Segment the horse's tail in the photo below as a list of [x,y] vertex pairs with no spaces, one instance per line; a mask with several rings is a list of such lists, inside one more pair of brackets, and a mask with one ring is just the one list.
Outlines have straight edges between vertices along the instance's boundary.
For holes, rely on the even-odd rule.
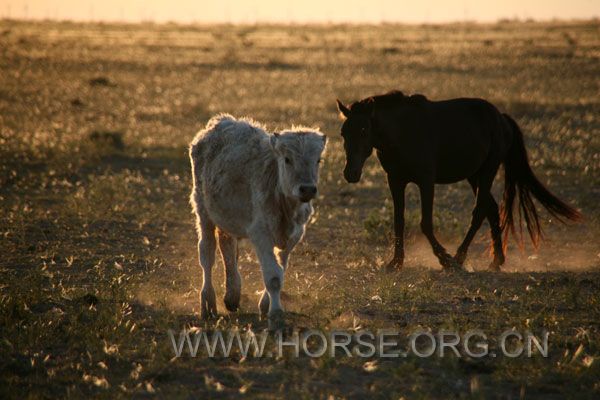
[[[562,222],[566,219],[578,222],[582,217],[581,213],[560,200],[547,189],[536,177],[530,167],[522,133],[517,123],[507,114],[503,114],[513,132],[512,142],[504,162],[505,176],[505,185],[503,197],[503,202],[500,215],[501,221],[501,229],[503,233],[505,247],[507,242],[509,229],[522,246],[522,219],[525,219],[527,230],[535,247],[537,247],[543,235],[537,211],[533,202],[534,197],[555,217]],[[515,199],[518,195],[519,201],[518,218],[519,236],[517,236],[515,229],[515,220],[513,215]]]

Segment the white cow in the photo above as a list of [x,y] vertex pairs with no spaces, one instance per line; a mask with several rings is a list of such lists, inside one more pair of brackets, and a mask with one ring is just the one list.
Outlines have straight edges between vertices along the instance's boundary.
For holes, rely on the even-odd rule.
[[197,229],[199,236],[198,251],[203,274],[203,285],[201,293],[201,317],[206,318],[216,315],[217,310],[211,272],[214,263],[217,240],[226,270],[226,290],[224,302],[228,310],[235,311],[239,307],[241,291],[241,279],[237,264],[239,239],[248,237],[254,247],[261,266],[265,289],[259,302],[259,311],[271,317],[283,311],[280,301],[280,293],[290,252],[301,239],[313,210],[310,201],[316,196],[320,160],[326,144],[326,137],[316,129],[297,127],[269,135],[261,125],[249,119],[236,119],[230,115],[222,114],[212,118],[204,129],[198,133],[191,143],[190,152],[193,180],[193,187],[190,200],[197,219]]

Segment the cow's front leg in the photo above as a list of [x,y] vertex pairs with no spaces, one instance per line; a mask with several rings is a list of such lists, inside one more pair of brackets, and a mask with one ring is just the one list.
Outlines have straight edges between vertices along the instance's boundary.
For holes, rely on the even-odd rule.
[[283,310],[280,299],[280,294],[283,282],[284,269],[278,263],[274,250],[274,244],[266,230],[262,229],[256,229],[250,234],[250,239],[254,247],[261,266],[264,284],[265,284],[266,294],[264,292],[259,303],[261,314],[267,313],[270,318],[277,314],[281,313]]
[[280,249],[278,253],[277,252],[277,256],[279,263],[285,272],[286,268],[287,269],[289,259],[290,251],[286,248],[284,249]]
[[[289,258],[291,251],[288,247],[280,250],[277,254],[277,258],[280,264],[284,271],[287,270]],[[262,292],[261,297],[259,301],[259,307],[261,314],[267,315],[269,308],[269,296],[265,288]],[[295,243],[292,245],[295,246]]]

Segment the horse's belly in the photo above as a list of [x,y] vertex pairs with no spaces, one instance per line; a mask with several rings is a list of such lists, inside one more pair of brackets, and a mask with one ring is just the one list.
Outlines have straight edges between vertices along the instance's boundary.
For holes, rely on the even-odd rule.
[[440,184],[450,184],[459,182],[468,178],[474,175],[475,171],[471,173],[456,173],[452,174],[448,173],[438,173],[435,180],[435,183]]
[[477,157],[468,162],[464,159],[457,159],[454,161],[449,161],[437,164],[435,182],[441,184],[446,184],[455,183],[474,176],[481,167],[484,161],[484,160]]
[[456,139],[453,143],[448,143],[439,154],[435,167],[436,183],[454,183],[474,176],[482,167],[488,158],[490,150],[490,144],[488,139],[473,134],[467,142]]

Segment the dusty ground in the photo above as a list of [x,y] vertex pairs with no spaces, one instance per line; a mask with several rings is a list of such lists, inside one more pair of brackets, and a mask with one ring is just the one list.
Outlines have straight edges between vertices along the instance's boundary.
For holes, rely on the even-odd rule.
[[[539,24],[507,22],[493,25],[288,27],[262,26],[91,25],[0,21],[0,394],[9,397],[108,397],[155,396],[168,398],[251,396],[425,398],[470,397],[595,397],[600,393],[600,292],[600,118],[600,24],[596,22]],[[195,247],[196,238],[187,200],[191,182],[185,146],[211,115],[218,112],[253,116],[275,130],[294,123],[319,126],[330,138],[315,215],[304,241],[292,256],[284,295],[288,328],[394,328],[406,335],[417,328],[466,330],[479,327],[494,336],[509,328],[550,333],[550,357],[474,360],[463,357],[369,360],[342,357],[259,359],[210,359],[206,357],[174,359],[166,329],[265,326],[256,313],[261,278],[254,254],[246,243],[241,250],[241,267],[244,283],[241,312],[229,316],[220,301],[221,321],[202,322],[197,317],[201,279]],[[395,88],[437,99],[461,96],[485,97],[516,118],[523,128],[535,173],[557,194],[584,212],[585,223],[570,227],[546,220],[547,239],[538,250],[510,246],[504,273],[481,272],[488,263],[488,231],[484,226],[471,249],[466,274],[442,273],[418,230],[418,195],[414,187],[408,191],[406,270],[388,276],[378,270],[390,255],[390,199],[377,161],[370,160],[361,184],[350,186],[342,178],[343,157],[334,98],[349,101]],[[466,229],[473,200],[467,183],[437,188],[435,223],[439,236],[453,252]],[[216,268],[219,283],[222,279],[221,263]]]

